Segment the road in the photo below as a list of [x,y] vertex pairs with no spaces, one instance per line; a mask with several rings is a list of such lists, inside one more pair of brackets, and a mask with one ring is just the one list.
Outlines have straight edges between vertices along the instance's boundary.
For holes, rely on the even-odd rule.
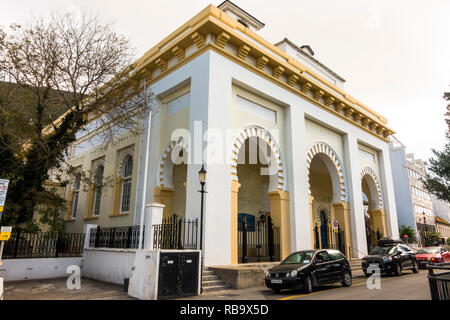
[[[310,294],[305,294],[300,290],[282,291],[279,295],[264,287],[257,287],[237,290],[231,289],[197,296],[180,298],[180,300],[295,300],[421,300],[431,300],[427,276],[427,270],[421,270],[417,275],[408,270],[400,278],[384,274],[381,279],[381,289],[368,289],[366,285],[367,281],[366,277],[354,277],[352,287],[346,288],[339,284],[328,285],[317,288]],[[123,290],[123,286],[108,284],[93,280],[82,278],[80,290],[67,290],[66,279],[62,279],[32,280],[5,283],[5,300],[49,299],[78,300],[118,300],[131,299]]]
[[291,292],[283,292],[279,299],[282,300],[368,300],[430,300],[431,298],[427,276],[427,271],[421,270],[417,275],[407,270],[401,277],[396,277],[392,275],[382,275],[380,285],[380,289],[369,289],[367,286],[367,278],[355,278],[351,287],[345,288],[339,284],[333,285],[329,285],[317,288],[310,294],[306,294]]
[[265,287],[260,287],[236,290],[226,290],[218,292],[210,293],[195,297],[188,297],[183,299],[206,300],[430,300],[431,298],[427,276],[428,271],[421,269],[419,273],[415,274],[409,270],[405,270],[402,276],[398,277],[391,275],[381,275],[381,289],[367,289],[367,277],[354,277],[352,286],[347,288],[338,283],[331,285],[325,285],[317,288],[310,294],[304,294],[302,290],[287,290],[277,294]]

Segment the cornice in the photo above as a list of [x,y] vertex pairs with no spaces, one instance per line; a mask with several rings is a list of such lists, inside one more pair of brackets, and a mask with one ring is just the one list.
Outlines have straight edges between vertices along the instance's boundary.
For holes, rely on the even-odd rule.
[[[149,85],[159,80],[204,52],[211,49],[259,75],[296,94],[301,97],[379,138],[388,143],[388,137],[395,132],[386,125],[386,119],[356,100],[345,92],[320,77],[278,48],[269,43],[253,32],[214,6],[210,5],[145,54],[138,62],[138,70],[144,73]],[[185,49],[194,44],[198,50],[188,57],[185,56]],[[226,47],[233,46],[237,54],[232,54]],[[176,57],[176,63],[172,63],[168,68],[168,61]],[[252,56],[256,62],[253,64],[249,62],[248,56]],[[157,68],[160,72],[157,76],[153,76]],[[245,36],[249,36],[252,40]]]

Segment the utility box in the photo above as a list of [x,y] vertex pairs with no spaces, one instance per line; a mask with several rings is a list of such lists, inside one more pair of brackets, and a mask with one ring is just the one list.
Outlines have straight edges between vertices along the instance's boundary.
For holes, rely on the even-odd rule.
[[200,274],[201,270],[199,250],[137,250],[131,276],[129,283],[128,294],[133,297],[144,300],[168,299],[183,296],[200,295]]
[[175,252],[169,251],[165,251],[160,253],[158,286],[158,299],[165,298],[170,298],[182,296],[187,296],[198,295],[199,289],[199,274],[200,252],[191,252],[179,251]]

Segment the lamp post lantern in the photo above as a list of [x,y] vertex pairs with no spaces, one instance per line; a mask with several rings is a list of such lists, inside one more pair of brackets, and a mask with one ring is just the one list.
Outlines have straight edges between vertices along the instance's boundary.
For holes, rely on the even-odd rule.
[[424,238],[425,246],[428,246],[427,231],[426,216],[425,212],[423,212],[424,228],[424,236],[425,234]]
[[204,249],[203,248],[203,212],[204,194],[206,193],[204,189],[204,187],[206,183],[206,178],[207,172],[204,167],[204,165],[202,165],[202,167],[200,171],[199,172],[199,179],[201,186],[201,190],[199,191],[201,194],[201,207],[200,226],[200,250]]
[[[203,189],[206,183],[206,178],[207,172],[204,167],[204,165],[202,165],[202,167],[200,171],[199,172],[199,179],[201,187],[200,194],[201,192],[201,202],[200,223],[200,241],[201,261],[201,276],[200,274],[201,280],[201,284],[202,282],[203,266],[204,262],[203,253],[203,211],[204,204],[203,206],[204,200],[204,194],[207,192]],[[201,287],[201,291],[202,293],[202,289]]]

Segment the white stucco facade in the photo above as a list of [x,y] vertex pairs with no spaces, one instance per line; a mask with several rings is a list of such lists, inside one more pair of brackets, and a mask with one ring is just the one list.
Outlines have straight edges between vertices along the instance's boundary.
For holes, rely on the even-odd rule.
[[[275,59],[285,58],[273,47],[262,48],[263,42],[257,36],[249,37],[250,31],[241,32],[241,26],[229,31],[224,24],[232,25],[232,18],[211,5],[202,12],[221,19],[228,36],[212,28],[205,28],[199,41],[195,30],[188,30],[170,38],[164,48],[172,46],[187,34],[191,34],[197,46],[185,45],[183,59],[157,60],[148,88],[156,97],[151,116],[151,123],[149,158],[145,159],[149,118],[143,120],[144,129],[134,156],[138,159],[135,193],[136,204],[133,219],[135,225],[139,224],[141,208],[147,203],[161,202],[171,209],[184,210],[180,215],[188,219],[200,218],[200,187],[198,173],[203,163],[207,171],[203,226],[203,252],[205,265],[224,265],[236,263],[237,214],[240,207],[233,195],[242,191],[246,182],[239,178],[244,169],[233,162],[239,155],[240,149],[253,133],[264,140],[270,150],[270,160],[276,164],[277,171],[269,175],[265,185],[267,196],[263,194],[261,204],[253,204],[256,212],[262,208],[269,208],[275,222],[281,229],[281,256],[293,251],[313,248],[314,242],[312,217],[317,215],[314,202],[320,198],[327,199],[329,208],[345,208],[330,210],[343,219],[342,227],[349,232],[346,250],[354,258],[367,254],[367,238],[364,214],[364,202],[369,203],[370,209],[384,222],[377,222],[384,236],[398,237],[397,217],[387,138],[363,121],[363,114],[373,122],[382,121],[375,128],[383,126],[382,117],[363,108],[355,101],[352,109],[348,105],[353,99],[339,91],[343,82],[336,80],[337,88],[325,81],[322,85],[327,94],[316,96],[321,89],[311,92],[304,90],[305,83],[292,76],[284,67],[281,76],[277,72],[277,66],[272,63],[263,64],[260,69],[250,66],[261,61],[248,53],[257,50],[269,51]],[[175,164],[169,163],[170,154],[178,146],[187,153],[187,163],[184,183],[178,189],[174,173]],[[144,163],[148,161],[147,194],[142,200]],[[328,100],[335,93],[346,103],[345,110],[339,109],[337,99]],[[345,112],[348,108],[361,115],[358,120]],[[184,186],[185,196],[181,199],[174,196]],[[319,179],[322,175],[331,180],[322,186]],[[371,195],[363,195],[362,180],[367,182],[366,192]],[[323,197],[315,194],[316,190],[325,190]],[[334,75],[322,69],[332,81]],[[292,56],[291,65],[300,65]],[[248,40],[248,51],[241,43]],[[179,141],[183,129],[187,136]],[[289,82],[289,86],[280,84],[279,81]],[[194,19],[189,26],[202,19]],[[233,41],[227,42],[231,33]],[[226,42],[221,48],[222,39]]]

